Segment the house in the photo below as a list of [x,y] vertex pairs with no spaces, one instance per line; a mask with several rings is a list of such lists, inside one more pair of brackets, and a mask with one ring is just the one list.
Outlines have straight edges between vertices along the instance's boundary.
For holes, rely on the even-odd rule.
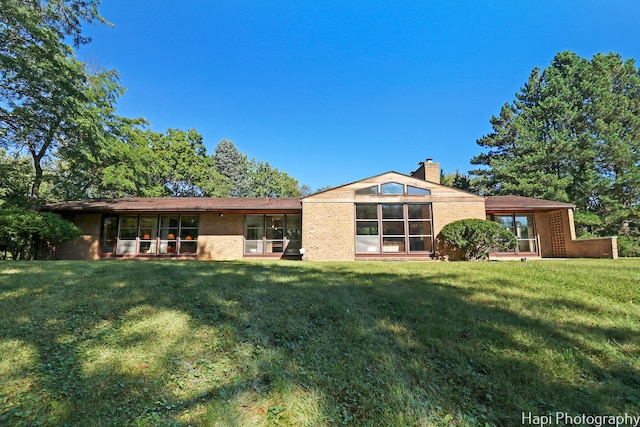
[[233,260],[249,258],[299,258],[302,251],[306,260],[431,260],[444,255],[436,237],[445,225],[456,220],[469,218],[490,219],[513,231],[519,242],[512,252],[491,254],[495,258],[584,257],[617,258],[616,238],[576,240],[573,219],[573,204],[515,196],[481,196],[439,184],[440,174],[439,164],[428,158],[417,170],[408,175],[396,172],[388,172],[302,198],[144,198],[94,199],[48,204],[41,209],[58,213],[81,228],[84,235],[61,245],[56,254],[57,259],[93,259],[121,257],[198,259],[205,260]]

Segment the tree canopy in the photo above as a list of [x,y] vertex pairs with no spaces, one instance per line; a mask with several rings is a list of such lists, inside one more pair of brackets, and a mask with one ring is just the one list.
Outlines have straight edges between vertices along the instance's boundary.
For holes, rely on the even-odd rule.
[[116,70],[91,72],[86,65],[75,58],[73,48],[66,43],[69,39],[76,46],[89,42],[87,38],[82,36],[82,23],[107,22],[98,12],[99,0],[0,0],[0,144],[15,151],[27,151],[33,161],[34,172],[30,196],[35,202],[39,197],[40,188],[43,178],[43,163],[49,159],[54,152],[65,152],[70,155],[80,145],[88,146],[98,144],[108,131],[107,122],[115,109],[115,101],[122,93]]
[[240,152],[231,141],[221,140],[214,155],[207,155],[202,135],[195,130],[169,129],[163,133],[151,131],[145,119],[119,117],[115,112],[118,98],[124,93],[118,72],[82,62],[75,57],[74,48],[90,42],[81,29],[84,24],[109,24],[99,11],[100,0],[0,0],[0,149],[1,182],[0,204],[28,207],[41,202],[99,197],[143,196],[148,197],[216,196],[220,197],[279,196],[297,196],[308,190],[287,174],[271,167],[268,162],[249,160],[247,155]]
[[504,104],[499,115],[491,118],[492,132],[476,142],[486,150],[472,159],[472,164],[484,166],[470,172],[474,177],[473,184],[487,194],[510,194],[551,199],[575,204],[578,209],[576,219],[578,223],[583,219],[594,233],[619,233],[626,222],[638,217],[640,206],[640,75],[633,59],[624,60],[617,53],[597,54],[590,60],[582,58],[572,52],[566,51],[557,54],[549,66],[543,70],[535,68],[512,102]]

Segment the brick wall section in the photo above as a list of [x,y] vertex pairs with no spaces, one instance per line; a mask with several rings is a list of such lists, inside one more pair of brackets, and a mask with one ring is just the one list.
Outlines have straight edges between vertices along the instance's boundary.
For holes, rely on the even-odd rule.
[[65,219],[73,223],[81,229],[83,234],[78,238],[63,243],[57,248],[55,259],[76,260],[93,260],[99,258],[99,243],[101,220],[101,214],[75,214],[77,215],[65,216]]
[[617,242],[617,238],[613,237],[608,237],[588,239],[576,239],[572,209],[562,209],[548,212],[539,212],[535,214],[536,227],[536,231],[539,237],[541,257],[595,258],[618,258]]
[[316,203],[312,202],[303,202],[302,224],[303,236],[302,245],[306,252],[303,259],[315,261],[344,260],[353,260],[355,256],[355,208],[353,203],[327,202]]
[[534,219],[539,247],[540,256],[544,258],[549,257],[553,257],[553,252],[550,231],[549,216],[549,212],[534,212]]
[[602,238],[594,238],[573,240],[570,244],[567,253],[568,257],[593,258],[611,258],[618,259],[617,238],[615,237],[604,237]]
[[199,222],[198,251],[198,259],[203,260],[237,260],[243,258],[244,230],[244,215],[240,214],[224,214],[221,216],[217,214],[201,214]]
[[445,225],[456,220],[467,219],[486,219],[485,205],[483,200],[477,201],[452,201],[432,202],[433,219],[433,231],[435,236],[437,236]]

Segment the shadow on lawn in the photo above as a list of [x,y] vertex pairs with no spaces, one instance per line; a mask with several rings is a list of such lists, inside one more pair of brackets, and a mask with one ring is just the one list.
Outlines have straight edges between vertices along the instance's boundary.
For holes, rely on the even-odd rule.
[[[603,369],[590,357],[598,354],[584,342],[614,339],[621,344],[638,341],[637,329],[573,325],[569,329],[497,307],[472,302],[473,289],[451,286],[466,279],[458,274],[430,276],[416,270],[409,273],[367,273],[348,264],[316,265],[289,263],[210,263],[100,262],[83,273],[88,263],[22,264],[21,273],[0,275],[1,340],[17,341],[35,350],[36,359],[19,374],[9,372],[0,404],[0,422],[19,425],[141,425],[236,424],[239,420],[291,424],[404,424],[519,425],[522,411],[540,415],[555,412],[600,414],[623,413],[626,408],[638,407],[639,372],[622,359]],[[578,379],[569,384],[545,366],[544,356],[564,358]],[[306,407],[312,415],[305,419],[294,406]],[[540,353],[537,360],[522,356],[529,353]]]

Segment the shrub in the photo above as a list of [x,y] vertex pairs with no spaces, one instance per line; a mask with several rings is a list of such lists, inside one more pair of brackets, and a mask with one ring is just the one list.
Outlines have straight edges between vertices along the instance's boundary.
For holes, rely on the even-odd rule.
[[0,210],[0,251],[9,252],[14,260],[34,257],[40,244],[49,251],[60,243],[77,237],[81,235],[81,230],[73,224],[52,213],[40,213],[29,210],[17,208]]
[[640,257],[640,237],[626,236],[619,236],[617,240],[618,249],[618,253],[620,257]]
[[465,260],[475,260],[488,259],[488,254],[492,252],[506,250],[514,248],[517,242],[514,234],[497,223],[489,220],[473,219],[463,219],[447,224],[442,230],[440,234],[444,249],[448,252],[452,250],[461,253]]

